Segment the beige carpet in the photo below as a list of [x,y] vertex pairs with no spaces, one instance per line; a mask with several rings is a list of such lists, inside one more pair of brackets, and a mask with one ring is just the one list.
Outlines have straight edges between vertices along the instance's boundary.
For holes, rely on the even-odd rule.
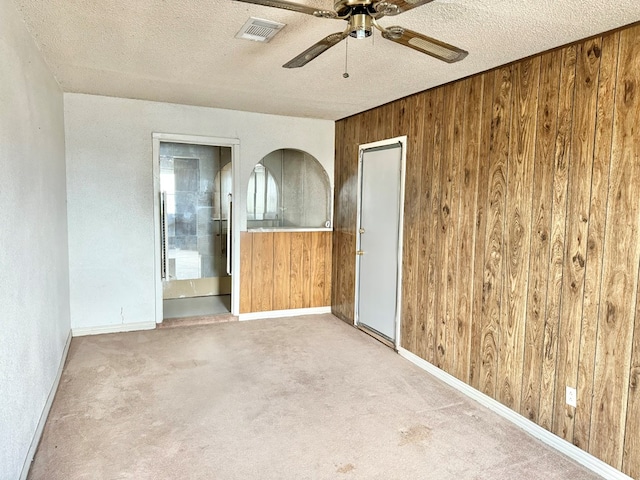
[[227,323],[77,338],[73,339],[66,368],[30,474],[30,479],[391,479],[588,479],[597,477],[409,363],[387,347],[329,315]]

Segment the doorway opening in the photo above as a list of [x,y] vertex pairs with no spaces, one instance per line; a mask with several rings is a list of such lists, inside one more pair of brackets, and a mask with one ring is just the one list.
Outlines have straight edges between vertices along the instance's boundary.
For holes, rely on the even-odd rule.
[[355,325],[384,343],[397,349],[400,343],[402,256],[403,239],[402,235],[406,154],[406,137],[400,137],[360,146],[359,153],[357,205],[356,295],[355,304]]
[[154,134],[154,145],[159,203],[157,211],[159,236],[159,287],[156,318],[157,323],[170,319],[179,319],[229,314],[233,311],[233,280],[232,276],[233,254],[233,145],[220,144],[213,139],[193,138]]

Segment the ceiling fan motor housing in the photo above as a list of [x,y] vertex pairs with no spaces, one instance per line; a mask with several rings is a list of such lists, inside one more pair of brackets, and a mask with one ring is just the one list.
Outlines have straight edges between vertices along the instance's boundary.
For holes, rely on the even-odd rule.
[[[351,28],[350,36],[359,39],[368,37],[372,35],[372,18],[365,8],[365,12],[361,13],[357,12],[357,11],[353,13],[349,20]],[[358,7],[361,8],[365,7]]]
[[359,39],[371,36],[373,32],[373,22],[372,18],[378,14],[372,0],[337,0],[334,7],[339,18],[343,18],[348,19],[350,27],[349,36]]

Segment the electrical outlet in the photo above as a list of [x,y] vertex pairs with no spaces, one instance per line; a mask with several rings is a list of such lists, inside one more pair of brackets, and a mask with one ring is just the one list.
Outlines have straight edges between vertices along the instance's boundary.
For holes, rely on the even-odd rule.
[[571,406],[575,408],[577,405],[577,398],[576,389],[568,386],[566,388],[566,403]]

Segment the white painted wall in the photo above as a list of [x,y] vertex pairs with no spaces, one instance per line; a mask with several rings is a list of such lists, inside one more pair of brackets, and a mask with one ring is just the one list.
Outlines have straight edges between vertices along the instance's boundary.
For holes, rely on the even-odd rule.
[[252,169],[266,154],[281,148],[293,148],[307,151],[320,161],[333,180],[334,146],[334,121],[288,117],[79,94],[65,94],[65,112],[70,256],[71,312],[72,328],[78,329],[155,321],[154,238],[152,156],[152,132],[232,138],[240,140],[239,183],[243,190],[235,194],[234,206],[241,213],[240,228],[244,230],[246,223],[246,188]]
[[0,479],[14,480],[19,478],[39,421],[56,377],[70,329],[64,143],[63,96],[11,1],[0,1],[0,420]]

